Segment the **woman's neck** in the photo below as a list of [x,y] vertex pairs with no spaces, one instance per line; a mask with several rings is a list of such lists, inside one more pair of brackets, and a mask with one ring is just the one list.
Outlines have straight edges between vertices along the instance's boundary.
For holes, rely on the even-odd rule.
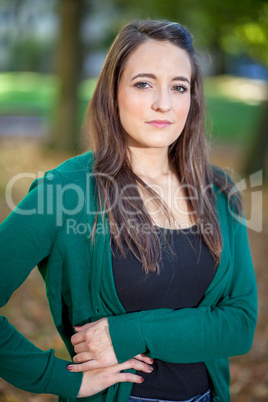
[[168,149],[166,148],[161,149],[157,148],[144,148],[128,147],[129,154],[129,158],[131,165],[132,169],[138,177],[146,177],[153,180],[166,175],[170,173],[170,167],[168,157]]

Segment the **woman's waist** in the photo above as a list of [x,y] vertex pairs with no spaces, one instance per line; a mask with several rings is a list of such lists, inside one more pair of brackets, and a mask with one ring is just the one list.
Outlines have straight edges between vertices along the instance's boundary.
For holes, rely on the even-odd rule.
[[197,395],[204,393],[209,387],[209,377],[204,363],[170,363],[155,359],[153,365],[152,365],[154,369],[152,373],[137,372],[137,374],[142,376],[145,380],[142,384],[134,384],[131,393],[132,396],[152,398],[164,400],[180,400],[182,401],[187,400]]

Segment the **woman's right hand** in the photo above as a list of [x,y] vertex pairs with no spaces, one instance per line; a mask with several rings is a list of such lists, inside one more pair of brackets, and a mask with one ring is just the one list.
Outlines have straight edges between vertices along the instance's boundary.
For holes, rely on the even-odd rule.
[[133,358],[123,363],[112,366],[105,368],[94,369],[87,371],[83,372],[83,377],[79,393],[77,398],[81,398],[91,396],[100,392],[116,383],[125,382],[141,383],[145,380],[143,378],[135,374],[129,373],[120,373],[124,370],[133,369],[149,373],[153,371],[152,367],[141,361],[137,360]]

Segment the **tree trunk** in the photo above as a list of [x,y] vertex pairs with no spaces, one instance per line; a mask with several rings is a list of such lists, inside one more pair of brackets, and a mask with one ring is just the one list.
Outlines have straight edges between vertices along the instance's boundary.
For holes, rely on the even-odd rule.
[[222,75],[226,73],[226,55],[224,51],[220,45],[218,41],[218,38],[215,38],[211,47],[212,56],[213,58],[212,62],[213,72],[214,75]]
[[267,165],[268,159],[267,161],[268,141],[268,99],[263,106],[262,118],[258,129],[254,137],[252,142],[249,147],[247,156],[246,157],[243,172],[245,175],[249,175],[257,171],[262,170],[263,172],[263,177],[264,181],[268,181],[267,170]]
[[59,41],[58,60],[58,74],[60,85],[58,104],[56,111],[56,115],[55,122],[50,140],[48,146],[57,149],[75,153],[79,148],[80,127],[78,125],[78,97],[77,90],[82,68],[81,51],[80,28],[82,16],[82,6],[83,2],[79,0],[60,0],[60,7],[61,29]]

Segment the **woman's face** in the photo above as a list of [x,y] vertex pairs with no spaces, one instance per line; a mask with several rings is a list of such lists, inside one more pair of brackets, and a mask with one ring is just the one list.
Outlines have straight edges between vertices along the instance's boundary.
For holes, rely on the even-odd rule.
[[191,98],[190,94],[191,76],[191,65],[187,52],[167,41],[162,42],[153,40],[149,40],[140,45],[129,57],[119,83],[118,92],[118,104],[120,120],[125,132],[125,136],[126,142],[129,147],[150,148],[168,148],[180,135],[185,125],[190,107]]

